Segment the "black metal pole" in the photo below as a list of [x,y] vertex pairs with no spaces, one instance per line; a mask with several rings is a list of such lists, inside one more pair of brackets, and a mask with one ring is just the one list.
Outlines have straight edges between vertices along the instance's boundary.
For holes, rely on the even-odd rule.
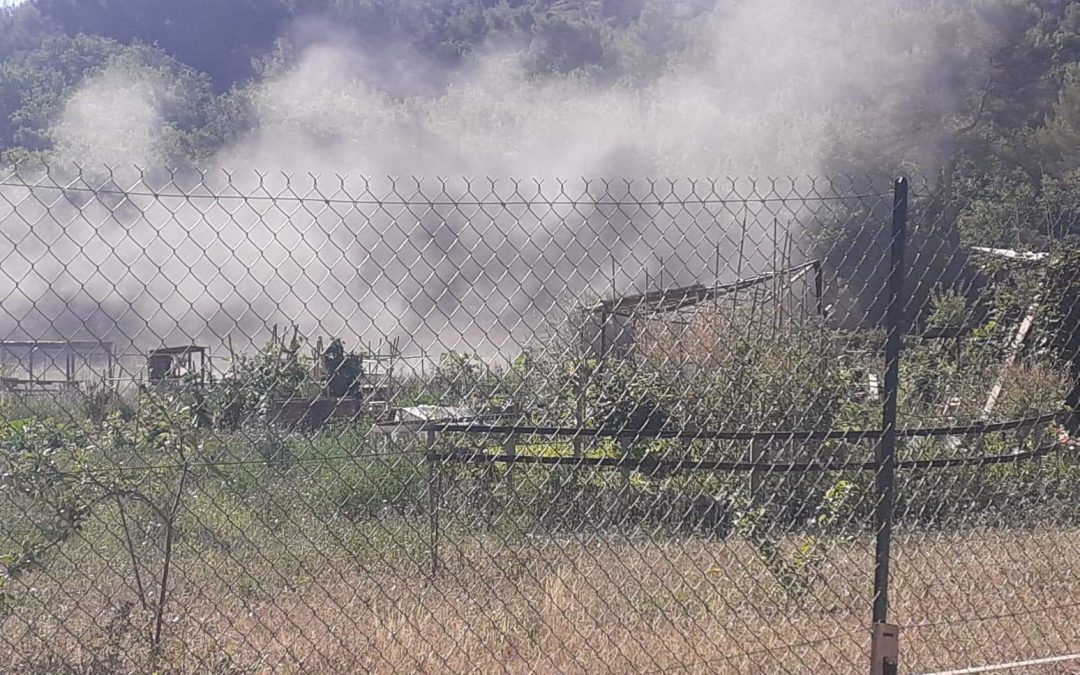
[[600,315],[599,348],[599,354],[597,362],[598,370],[602,367],[607,357],[607,351],[606,336],[609,319],[609,313],[604,309],[602,309]]
[[890,551],[895,495],[894,483],[896,463],[897,429],[897,412],[899,388],[899,371],[904,329],[904,293],[905,271],[904,267],[908,193],[908,180],[899,177],[894,184],[889,270],[887,285],[888,304],[886,310],[887,337],[886,350],[886,369],[884,381],[883,435],[877,446],[877,458],[875,526],[876,535],[873,618],[874,623],[885,623],[887,619]]
[[824,319],[825,315],[823,294],[824,290],[824,279],[822,267],[820,261],[815,261],[813,265],[814,277],[816,308],[816,312],[819,319]]

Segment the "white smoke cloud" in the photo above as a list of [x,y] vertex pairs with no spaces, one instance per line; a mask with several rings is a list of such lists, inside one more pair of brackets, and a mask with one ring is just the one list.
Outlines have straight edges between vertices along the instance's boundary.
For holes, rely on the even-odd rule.
[[[248,138],[221,154],[220,163],[235,165],[254,159],[262,166],[347,171],[354,174],[536,176],[623,175],[627,157],[634,157],[637,172],[665,176],[705,175],[816,174],[828,169],[838,138],[870,133],[893,133],[906,99],[928,84],[954,45],[940,45],[936,35],[941,17],[931,7],[891,1],[781,0],[722,3],[700,28],[695,49],[655,81],[640,85],[598,85],[579,77],[533,77],[521,66],[526,54],[499,48],[483,53],[461,71],[450,75],[448,85],[437,95],[396,100],[380,93],[385,74],[365,70],[370,64],[360,47],[336,39],[306,48],[292,71],[261,86],[255,98],[261,124]],[[918,158],[940,130],[906,131],[896,160]],[[936,116],[945,121],[958,104],[954,92],[935,90]]]
[[171,135],[162,111],[172,104],[169,94],[156,79],[146,74],[119,67],[112,67],[87,79],[68,101],[58,121],[51,130],[59,161],[74,161],[86,166],[160,165],[166,156],[165,146]]
[[[680,204],[680,197],[723,197],[733,184],[645,182],[645,176],[822,175],[858,155],[861,144],[889,148],[890,158],[933,162],[942,126],[904,127],[904,112],[914,99],[944,123],[962,102],[932,82],[958,43],[942,44],[932,6],[898,0],[725,1],[699,28],[696,45],[669,72],[645,84],[602,85],[576,77],[534,77],[525,72],[522,52],[492,47],[455,73],[433,94],[401,95],[363,50],[336,37],[307,47],[290,70],[258,85],[252,95],[258,125],[214,158],[204,178],[118,172],[117,187],[145,193],[191,191],[191,199],[76,194],[71,202],[44,191],[4,191],[3,222],[48,222],[54,235],[33,267],[0,277],[8,332],[88,333],[146,344],[184,339],[220,343],[229,335],[240,348],[261,341],[272,323],[298,323],[306,334],[401,338],[408,349],[510,351],[532,337],[569,296],[644,289],[646,275],[656,279],[662,259],[668,284],[712,281],[718,248],[723,258],[720,278],[765,271],[773,262],[772,230],[800,236],[812,214],[800,206]],[[169,103],[150,82],[110,71],[88,81],[72,98],[56,130],[60,152],[87,165],[153,165],[169,141],[161,112]],[[39,248],[18,224],[11,229],[16,260]],[[742,196],[769,190],[764,182],[738,184]],[[589,203],[627,197],[651,203],[633,206]],[[555,181],[579,177],[611,177],[612,184]],[[741,264],[735,258],[744,232],[751,243]],[[41,307],[59,305],[58,316],[39,316]],[[583,204],[548,204],[582,197]],[[628,192],[622,177],[639,179]],[[473,177],[441,182],[433,176]]]

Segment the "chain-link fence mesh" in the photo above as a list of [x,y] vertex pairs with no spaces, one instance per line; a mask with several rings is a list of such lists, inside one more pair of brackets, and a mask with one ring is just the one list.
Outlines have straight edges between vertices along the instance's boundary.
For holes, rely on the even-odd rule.
[[[900,625],[904,670],[918,672],[1063,654],[1080,643],[1079,468],[1066,411],[1077,403],[1080,266],[1075,249],[1023,251],[968,247],[957,234],[945,188],[916,180],[898,214],[898,184],[882,177],[674,181],[398,180],[298,175],[21,168],[0,179],[0,572],[0,651],[11,672],[867,672],[872,619]],[[892,524],[887,597],[882,594],[881,525]]]

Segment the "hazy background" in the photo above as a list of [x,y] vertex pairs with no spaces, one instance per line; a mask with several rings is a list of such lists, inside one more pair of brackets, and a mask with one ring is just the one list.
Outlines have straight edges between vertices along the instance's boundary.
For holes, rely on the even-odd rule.
[[[109,337],[144,347],[180,341],[259,343],[273,322],[352,339],[400,338],[412,349],[514,351],[578,296],[640,291],[664,275],[670,285],[734,278],[740,239],[746,239],[743,275],[767,271],[775,263],[773,236],[792,237],[792,263],[821,254],[806,237],[825,217],[859,223],[858,215],[804,204],[720,203],[720,196],[823,191],[858,192],[851,180],[811,183],[807,177],[852,175],[873,194],[898,173],[918,174],[921,189],[947,192],[953,210],[935,212],[928,252],[949,256],[960,242],[1034,248],[1076,234],[1080,105],[1080,5],[1068,2],[847,0],[520,1],[446,0],[245,0],[183,3],[124,0],[32,0],[1,15],[0,132],[8,186],[0,185],[1,337]],[[836,271],[872,288],[881,253],[871,235],[862,268]],[[661,201],[673,188],[679,198],[709,202],[621,207],[596,201]],[[524,197],[577,202],[541,208],[499,204]],[[917,274],[932,284],[942,275],[929,254],[913,256],[931,272]],[[874,215],[888,196],[843,206]],[[27,189],[9,185],[41,181],[77,190]],[[157,198],[143,193],[198,194],[193,199]],[[425,206],[429,200],[467,204]]]

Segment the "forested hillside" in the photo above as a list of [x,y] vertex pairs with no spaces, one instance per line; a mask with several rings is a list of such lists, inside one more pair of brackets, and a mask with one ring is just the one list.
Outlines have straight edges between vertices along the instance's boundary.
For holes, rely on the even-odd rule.
[[[1005,222],[1023,223],[1021,238],[1058,237],[1080,231],[1080,3],[1055,0],[765,2],[751,0],[28,0],[0,14],[0,141],[7,162],[31,158],[98,163],[182,164],[235,161],[294,166],[331,148],[351,158],[346,168],[401,173],[611,173],[627,166],[644,174],[894,171],[907,167],[948,178],[969,204],[962,215],[968,231],[997,242]],[[501,148],[496,162],[488,145]]]

